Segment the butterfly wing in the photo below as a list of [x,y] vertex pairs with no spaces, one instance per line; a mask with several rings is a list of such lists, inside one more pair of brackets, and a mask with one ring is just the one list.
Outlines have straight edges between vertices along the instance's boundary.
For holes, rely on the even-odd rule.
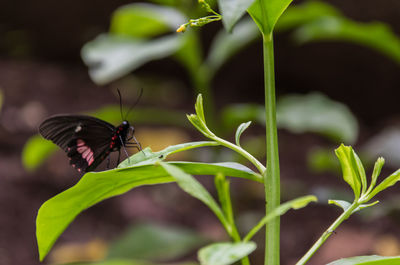
[[39,133],[46,139],[50,140],[62,148],[67,154],[70,159],[70,164],[75,167],[78,171],[90,171],[95,169],[104,159],[108,154],[110,152],[109,147],[110,142],[115,130],[114,126],[104,121],[90,116],[80,115],[58,115],[46,119],[39,127]]

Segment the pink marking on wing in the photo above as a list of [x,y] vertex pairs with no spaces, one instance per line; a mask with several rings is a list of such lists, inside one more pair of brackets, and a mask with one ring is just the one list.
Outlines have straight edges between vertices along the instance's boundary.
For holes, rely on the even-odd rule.
[[93,157],[94,155],[92,151],[91,150],[89,154],[86,158],[86,160],[89,166],[94,162],[94,158]]
[[79,139],[77,141],[77,146],[84,146],[85,144],[85,142],[83,140]]
[[88,162],[88,165],[92,164],[89,162],[92,160],[94,160],[93,157],[93,152],[90,151],[89,153],[90,155],[86,157],[86,161]]
[[82,158],[84,159],[88,158],[87,157],[91,152],[90,148],[87,148],[82,154]]

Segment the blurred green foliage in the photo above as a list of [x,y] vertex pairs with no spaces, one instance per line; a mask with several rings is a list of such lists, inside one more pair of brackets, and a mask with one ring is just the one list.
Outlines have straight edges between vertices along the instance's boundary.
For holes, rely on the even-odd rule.
[[126,231],[110,245],[107,259],[111,260],[115,259],[140,260],[147,260],[152,261],[161,260],[165,261],[180,258],[185,255],[205,244],[208,240],[191,230],[180,227],[169,226],[146,223],[133,225],[128,231]]

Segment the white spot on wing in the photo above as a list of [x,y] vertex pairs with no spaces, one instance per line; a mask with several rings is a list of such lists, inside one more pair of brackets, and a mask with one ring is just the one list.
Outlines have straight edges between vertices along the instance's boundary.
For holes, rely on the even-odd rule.
[[82,130],[82,129],[81,125],[78,125],[75,129],[75,133],[76,133]]

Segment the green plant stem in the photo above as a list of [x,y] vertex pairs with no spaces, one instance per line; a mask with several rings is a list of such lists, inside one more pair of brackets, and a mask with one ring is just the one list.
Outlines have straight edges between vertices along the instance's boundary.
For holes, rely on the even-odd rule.
[[[264,175],[264,179],[266,202],[266,212],[267,214],[280,205],[280,178],[279,157],[277,131],[276,118],[275,80],[274,65],[274,56],[273,39],[272,34],[263,35],[264,79],[265,77],[265,100],[266,122],[266,146],[267,168]],[[265,265],[280,265],[280,219],[278,216],[266,224]]]
[[262,163],[258,161],[258,160],[245,150],[239,146],[236,145],[230,142],[216,136],[212,136],[214,137],[210,138],[217,142],[221,145],[226,147],[238,153],[244,157],[248,160],[256,167],[260,174],[264,175],[266,169]]
[[330,236],[337,228],[341,223],[350,217],[350,216],[357,207],[361,204],[357,202],[353,202],[348,209],[341,214],[332,224],[321,236],[308,251],[296,264],[297,265],[302,265],[306,263],[322,245]]

